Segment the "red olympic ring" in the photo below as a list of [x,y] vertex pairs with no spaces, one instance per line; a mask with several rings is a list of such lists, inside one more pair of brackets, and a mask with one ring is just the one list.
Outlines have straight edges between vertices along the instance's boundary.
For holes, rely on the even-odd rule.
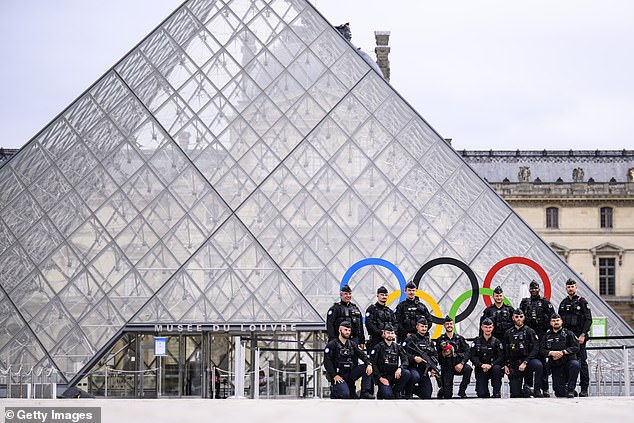
[[[551,282],[546,272],[539,264],[532,260],[524,257],[514,256],[516,257],[509,257],[501,260],[492,267],[487,274],[483,282],[483,288],[490,288],[493,278],[498,271],[504,267],[511,264],[521,264],[529,266],[538,273],[544,286],[544,295],[546,299],[550,300],[551,296]],[[486,306],[490,306],[492,304],[491,297],[487,295],[483,297]]]

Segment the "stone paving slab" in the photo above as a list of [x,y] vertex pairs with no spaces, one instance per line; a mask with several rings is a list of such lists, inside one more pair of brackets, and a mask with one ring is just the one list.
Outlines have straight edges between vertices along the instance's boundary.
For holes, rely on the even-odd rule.
[[543,423],[557,422],[568,423],[603,422],[618,423],[632,421],[634,413],[634,397],[592,397],[580,399],[494,399],[385,401],[369,400],[247,400],[174,399],[97,399],[35,400],[0,399],[3,418],[5,407],[101,407],[102,422],[109,423],[140,422],[173,423],[206,422],[241,423],[249,421],[270,423],[293,422],[301,423],[318,422],[428,422],[440,423],[451,422],[499,422],[507,423],[520,422]]

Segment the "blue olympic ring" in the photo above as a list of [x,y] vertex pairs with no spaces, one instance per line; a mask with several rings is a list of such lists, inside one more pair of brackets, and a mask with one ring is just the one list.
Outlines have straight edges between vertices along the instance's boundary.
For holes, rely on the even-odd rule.
[[405,301],[405,289],[407,282],[405,277],[399,268],[392,263],[382,258],[367,258],[359,261],[352,265],[346,272],[341,280],[340,289],[345,285],[347,285],[354,273],[363,267],[375,265],[383,267],[391,271],[396,277],[399,283],[401,294],[399,298],[399,302]]

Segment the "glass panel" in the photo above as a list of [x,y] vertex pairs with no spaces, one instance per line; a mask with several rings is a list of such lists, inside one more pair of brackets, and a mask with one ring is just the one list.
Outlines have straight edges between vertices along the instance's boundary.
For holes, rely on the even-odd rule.
[[83,202],[78,194],[72,191],[61,200],[49,213],[50,218],[63,236],[67,236],[71,233],[82,223],[88,218],[91,212]]
[[44,213],[35,200],[29,193],[25,191],[20,194],[16,199],[3,210],[0,213],[0,215],[15,236],[20,237],[34,225]]
[[14,290],[9,293],[9,296],[24,318],[30,319],[34,316],[47,304],[51,301],[55,294],[46,282],[38,272],[34,272],[21,282]]
[[18,244],[14,244],[0,256],[0,285],[7,292],[9,292],[25,278],[33,269],[33,264],[29,258],[27,253]]
[[155,292],[172,276],[182,263],[175,258],[169,250],[163,244],[159,242],[150,252],[137,263],[136,267],[140,275],[148,286]]
[[9,168],[13,169],[16,175],[23,184],[28,185],[34,181],[50,167],[50,163],[49,160],[44,153],[42,147],[36,142],[32,142],[23,147],[17,155],[13,157],[9,164]]
[[62,197],[68,193],[71,189],[70,185],[66,181],[62,174],[53,167],[33,184],[29,189],[35,198],[45,211],[48,211],[52,208],[60,203]]
[[85,271],[81,273],[59,293],[59,298],[73,318],[77,321],[81,318],[105,296],[104,289],[108,290],[108,286],[101,287],[99,283],[89,273]]
[[80,271],[81,267],[80,260],[70,247],[66,244],[61,244],[50,257],[39,266],[41,273],[52,288],[55,293],[59,293],[64,286]]
[[28,253],[31,259],[37,264],[44,260],[44,258],[54,251],[57,246],[62,243],[62,239],[52,223],[48,218],[45,217],[37,222],[20,240],[22,245]]
[[138,216],[116,239],[117,243],[132,263],[135,263],[149,251],[158,241],[158,237],[151,228],[151,226],[144,220],[142,216]]

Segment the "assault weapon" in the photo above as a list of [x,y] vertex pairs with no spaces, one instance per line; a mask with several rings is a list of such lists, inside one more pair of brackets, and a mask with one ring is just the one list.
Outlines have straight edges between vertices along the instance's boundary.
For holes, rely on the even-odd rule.
[[426,352],[421,350],[414,342],[408,342],[407,347],[412,349],[416,354],[424,360],[428,369],[435,371],[439,376],[441,372],[438,363],[437,359],[435,357],[431,356]]

